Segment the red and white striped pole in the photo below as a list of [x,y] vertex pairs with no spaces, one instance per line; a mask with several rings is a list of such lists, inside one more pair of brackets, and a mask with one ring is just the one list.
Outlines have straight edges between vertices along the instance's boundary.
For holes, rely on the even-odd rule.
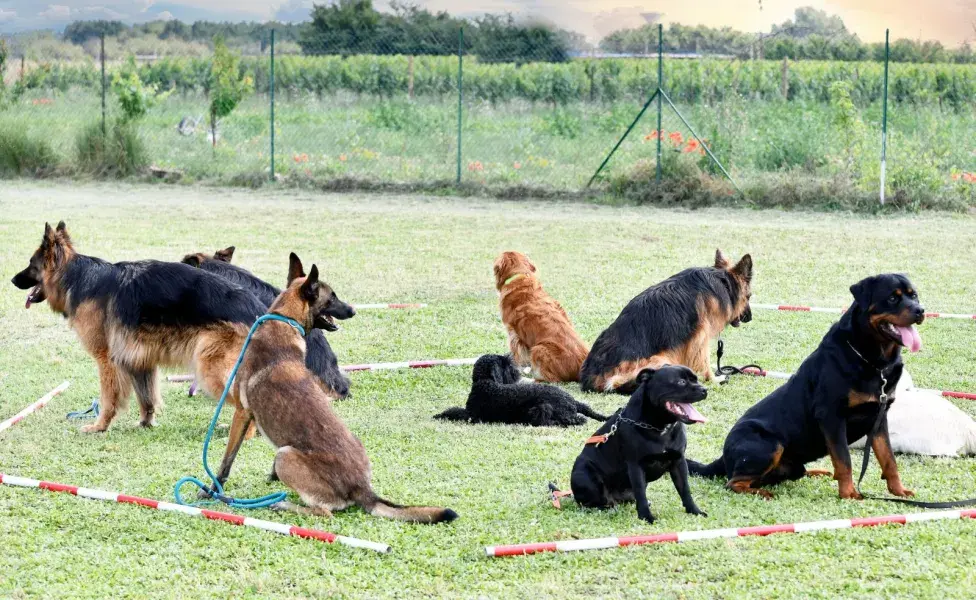
[[[750,303],[750,307],[754,309],[783,311],[790,312],[812,312],[836,314],[843,314],[848,309],[844,308],[827,308],[810,306],[794,305],[762,304]],[[943,313],[937,312],[929,312],[924,314],[928,318],[939,318],[969,320],[976,320],[976,314]]]
[[0,423],[0,432],[8,429],[29,415],[44,407],[47,404],[55,397],[60,394],[68,388],[70,384],[67,380],[38,400],[25,408],[12,417]]
[[394,303],[384,304],[381,303],[377,304],[356,304],[352,306],[357,310],[386,309],[410,309],[423,308],[427,306],[427,304],[421,303]]
[[716,529],[622,537],[613,537],[495,546],[488,546],[485,550],[489,557],[514,556],[548,552],[580,551],[662,543],[681,543],[709,539],[761,536],[780,533],[803,533],[861,527],[870,527],[889,524],[906,524],[923,521],[967,519],[976,518],[976,509],[935,511],[896,515],[756,526],[737,528]]
[[[774,379],[781,379],[785,380],[790,378],[793,374],[782,372],[761,370],[761,369],[749,368],[743,369],[743,373],[754,376],[761,377],[766,377]],[[915,388],[921,391],[936,393],[944,397],[971,400],[976,400],[976,394],[972,393],[944,390],[938,390],[926,388]]]
[[[462,358],[460,359],[441,359],[414,361],[358,364],[350,365],[345,365],[338,367],[343,371],[348,372],[371,371],[405,369],[420,369],[441,366],[466,366],[473,365],[477,360],[477,358]],[[186,375],[175,375],[167,376],[167,381],[172,382],[190,382],[195,380],[193,375],[188,374]]]
[[0,473],[0,484],[10,486],[45,489],[54,492],[60,492],[90,499],[125,504],[134,504],[156,510],[174,512],[189,516],[204,517],[211,520],[260,529],[284,535],[312,539],[328,543],[334,543],[386,553],[390,552],[390,545],[368,541],[314,529],[305,528],[205,509],[121,494],[114,492],[80,487],[8,475]]

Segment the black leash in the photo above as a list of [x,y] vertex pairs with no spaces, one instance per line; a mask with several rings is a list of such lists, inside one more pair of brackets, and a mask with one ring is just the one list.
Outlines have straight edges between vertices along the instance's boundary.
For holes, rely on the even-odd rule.
[[[857,491],[866,499],[877,500],[910,505],[925,508],[955,508],[976,505],[976,498],[955,501],[937,502],[920,501],[894,497],[875,496],[864,493],[860,488],[861,483],[866,473],[870,459],[873,442],[887,413],[889,407],[888,396],[885,390],[887,382],[882,371],[877,369],[882,381],[879,398],[880,410],[870,432],[866,437],[860,474],[856,484]],[[874,368],[853,346],[847,343],[862,361]]]
[[[724,366],[721,365],[722,358],[724,354],[724,343],[722,339],[719,339],[717,343],[717,354],[716,375],[725,375],[727,378],[733,375],[746,374],[745,369],[754,369],[761,372],[762,368],[756,364],[750,364],[738,367],[728,365]],[[727,379],[721,382],[723,384],[727,382]]]

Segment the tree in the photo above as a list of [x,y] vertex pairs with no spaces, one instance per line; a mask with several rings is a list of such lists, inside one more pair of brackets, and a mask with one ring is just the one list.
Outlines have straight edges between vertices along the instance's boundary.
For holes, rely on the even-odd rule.
[[825,11],[816,9],[812,7],[800,7],[795,10],[793,20],[787,20],[780,26],[773,25],[772,34],[785,34],[792,37],[801,38],[813,35],[818,35],[828,38],[848,34],[848,30],[840,17],[835,15],[828,15]]
[[210,107],[209,107],[212,143],[215,149],[217,141],[217,134],[216,125],[218,119],[228,116],[236,107],[251,88],[253,82],[249,76],[240,76],[239,71],[239,58],[228,49],[222,37],[218,36],[214,41],[214,54],[207,84],[210,96]]
[[380,23],[381,15],[373,8],[372,0],[339,0],[331,5],[313,5],[312,22],[306,26],[299,38],[298,42],[304,54],[327,54],[378,53],[374,43],[374,35]]
[[96,21],[76,21],[69,24],[65,29],[63,35],[64,39],[76,45],[81,45],[89,39],[95,37],[99,37],[103,34],[107,36],[117,36],[128,28],[120,21],[114,21],[98,20]]
[[113,76],[112,83],[112,88],[119,102],[123,115],[121,119],[122,123],[129,123],[145,115],[149,109],[169,95],[170,91],[159,93],[157,84],[145,85],[139,76],[134,57],[130,56],[125,66],[117,71]]

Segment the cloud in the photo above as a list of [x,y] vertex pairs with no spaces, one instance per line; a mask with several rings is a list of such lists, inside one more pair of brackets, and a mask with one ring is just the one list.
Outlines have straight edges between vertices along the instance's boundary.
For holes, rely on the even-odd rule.
[[167,21],[175,19],[172,13],[168,11],[163,11],[156,14],[155,19],[159,20]]
[[299,22],[309,20],[313,2],[310,0],[291,0],[281,5],[274,10],[274,19],[283,22]]
[[125,14],[119,12],[104,6],[85,6],[73,11],[74,16],[84,19],[96,19],[118,20],[126,18]]
[[63,5],[48,5],[47,9],[38,13],[38,17],[46,20],[55,21],[64,21],[70,19],[71,15],[71,11],[70,7]]
[[0,23],[2,23],[14,20],[17,16],[16,10],[11,10],[0,8]]
[[[142,0],[142,8],[140,9],[140,13],[145,13],[155,4],[155,0]],[[168,12],[167,10],[162,12]]]

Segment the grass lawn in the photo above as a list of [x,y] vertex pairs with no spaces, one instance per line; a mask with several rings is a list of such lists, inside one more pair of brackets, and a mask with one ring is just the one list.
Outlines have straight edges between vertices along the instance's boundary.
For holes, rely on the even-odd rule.
[[[435,369],[353,374],[353,398],[335,405],[340,415],[365,444],[372,461],[375,490],[396,502],[450,506],[462,516],[453,524],[433,527],[396,523],[350,509],[329,520],[257,510],[248,515],[314,527],[393,545],[389,556],[127,506],[0,486],[0,596],[173,597],[723,597],[885,597],[970,598],[976,595],[976,522],[960,521],[500,559],[485,558],[484,545],[881,515],[912,510],[881,502],[840,501],[833,480],[817,479],[781,485],[774,501],[729,494],[717,482],[692,479],[693,495],[709,517],[686,516],[668,478],[649,484],[648,495],[658,521],[649,527],[630,505],[610,512],[581,511],[570,501],[558,512],[546,502],[546,481],[567,485],[573,460],[596,425],[567,429],[459,425],[433,421],[430,415],[465,401],[470,368]],[[688,212],[566,204],[463,199],[234,191],[195,187],[151,187],[5,182],[0,193],[0,261],[4,282],[23,267],[40,240],[44,221],[66,220],[78,250],[112,260],[151,258],[176,260],[186,253],[237,245],[236,262],[279,284],[284,280],[289,250],[318,265],[341,298],[351,302],[428,302],[429,308],[407,311],[364,311],[329,337],[342,363],[476,356],[507,349],[489,269],[497,252],[518,248],[534,259],[547,290],[564,304],[584,339],[592,341],[638,291],[685,267],[710,264],[716,245],[735,257],[750,251],[755,259],[754,301],[843,306],[849,302],[848,287],[863,276],[884,271],[908,272],[929,311],[976,313],[976,217],[936,214],[910,218],[719,210]],[[205,397],[186,398],[186,385],[163,384],[166,407],[155,430],[138,429],[135,402],[106,435],[84,435],[63,414],[87,405],[98,391],[95,367],[61,317],[42,304],[24,311],[24,293],[5,282],[0,291],[0,419],[6,418],[67,378],[73,384],[62,397],[0,436],[0,472],[170,500],[174,481],[186,474],[203,475],[199,452],[214,403]],[[791,371],[815,348],[834,316],[756,311],[753,322],[725,332],[728,364],[756,362],[769,369]],[[976,322],[930,320],[919,328],[926,346],[906,360],[918,386],[976,391],[972,341]],[[719,452],[724,434],[742,411],[775,388],[778,381],[738,378],[712,392],[700,408],[710,422],[689,428],[689,457],[710,461]],[[976,461],[900,456],[902,480],[924,500],[974,496]],[[244,445],[228,490],[245,498],[283,489],[265,481],[274,451],[258,439]],[[623,403],[620,397],[588,395],[583,398],[604,413]],[[874,462],[865,487],[879,494],[884,489]]]

